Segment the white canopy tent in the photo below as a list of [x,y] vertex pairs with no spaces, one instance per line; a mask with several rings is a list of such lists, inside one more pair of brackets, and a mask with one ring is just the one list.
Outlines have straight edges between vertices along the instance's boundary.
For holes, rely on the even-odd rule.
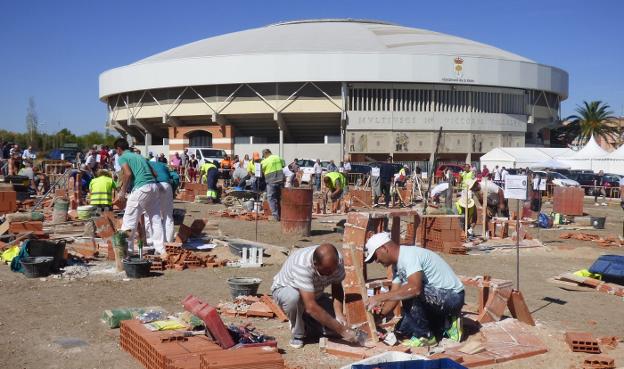
[[534,165],[528,167],[531,169],[554,169],[552,170],[561,169],[571,169],[570,165],[561,161],[554,159],[549,159],[541,163]]
[[[524,168],[539,165],[549,160],[557,159],[562,156],[569,156],[574,152],[567,148],[548,148],[526,147],[511,147],[507,148],[496,148],[483,155],[480,160],[482,168],[486,164],[490,169],[496,166],[510,168]],[[560,163],[565,165],[568,163]]]
[[609,153],[601,147],[597,143],[593,136],[592,136],[585,146],[575,153],[569,156],[558,158],[562,161],[570,165],[574,170],[592,170],[597,173],[600,170],[607,170],[607,161],[605,160],[609,155]]
[[605,172],[612,173],[620,175],[624,175],[624,145],[621,145],[618,149],[614,151],[610,154],[608,156],[605,160],[606,168]]

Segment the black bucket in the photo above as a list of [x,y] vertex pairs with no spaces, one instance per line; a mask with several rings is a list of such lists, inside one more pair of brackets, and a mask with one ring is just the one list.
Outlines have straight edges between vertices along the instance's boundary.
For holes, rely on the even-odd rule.
[[151,261],[147,259],[133,258],[128,259],[124,259],[123,262],[125,272],[128,278],[140,278],[149,277],[150,275]]
[[592,217],[594,216],[590,217],[590,221],[594,229],[604,229],[606,220],[606,217]]
[[54,241],[33,239],[28,242],[27,252],[30,256],[35,257],[53,257],[51,268],[51,272],[57,272],[64,266],[65,262],[64,256],[65,246],[65,240],[58,241]]
[[250,277],[234,277],[228,279],[228,283],[231,295],[234,300],[239,296],[256,295],[259,286],[262,281],[260,278]]
[[46,277],[50,275],[50,270],[53,263],[53,257],[48,257],[42,256],[40,257],[27,257],[20,260],[24,270],[24,275],[28,278],[35,278]]

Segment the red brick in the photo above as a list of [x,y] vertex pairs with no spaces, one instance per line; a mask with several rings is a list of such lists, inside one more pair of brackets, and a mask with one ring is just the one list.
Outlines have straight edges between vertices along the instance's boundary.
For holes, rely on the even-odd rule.
[[583,364],[583,369],[611,369],[615,368],[615,361],[612,357],[604,355],[592,355],[585,358]]
[[204,229],[206,225],[207,221],[203,219],[195,219],[192,223],[190,227],[191,229],[192,236],[197,237],[201,236],[202,232]]
[[29,221],[27,222],[11,222],[9,225],[9,232],[12,233],[18,234],[20,233],[33,232],[36,234],[43,234],[43,221]]
[[220,318],[215,308],[208,304],[202,302],[194,296],[190,295],[182,302],[186,310],[197,316],[204,321],[206,327],[222,348],[229,348],[234,346],[234,342],[229,332]]
[[575,352],[600,353],[601,351],[598,343],[591,333],[583,332],[566,332],[564,336],[566,342],[569,346],[572,351]]
[[508,307],[510,311],[512,316],[520,321],[530,325],[535,326],[535,322],[527,306],[523,296],[521,292],[513,289],[509,300]]
[[175,241],[178,242],[183,243],[187,241],[190,236],[191,236],[192,232],[191,228],[183,224],[181,224],[177,233]]
[[266,304],[271,309],[278,319],[284,322],[289,321],[289,319],[283,311],[272,299],[272,298],[266,295],[261,295],[260,300]]

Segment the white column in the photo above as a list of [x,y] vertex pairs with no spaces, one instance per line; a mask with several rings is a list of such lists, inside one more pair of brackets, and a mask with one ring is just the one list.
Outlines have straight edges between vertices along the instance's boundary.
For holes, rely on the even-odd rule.
[[149,152],[149,146],[152,145],[152,137],[151,133],[146,132],[145,135],[145,155],[146,157]]
[[281,128],[279,131],[279,156],[283,158],[284,152],[284,140],[283,131]]

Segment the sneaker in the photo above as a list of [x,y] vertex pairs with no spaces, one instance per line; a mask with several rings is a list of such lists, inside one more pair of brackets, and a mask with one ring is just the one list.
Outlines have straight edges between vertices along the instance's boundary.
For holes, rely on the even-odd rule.
[[608,204],[606,203],[601,203],[602,206],[608,206]]
[[463,334],[463,326],[461,317],[454,317],[452,323],[450,327],[445,333],[446,336],[451,340],[456,342],[460,342]]
[[302,339],[296,338],[292,338],[289,342],[289,344],[292,348],[299,349],[303,347],[304,345],[304,343]]
[[596,206],[600,206],[600,204],[598,203],[593,204]]
[[402,345],[409,347],[423,347],[432,346],[437,344],[437,341],[435,337],[425,338],[427,337],[416,338],[418,337],[412,337],[412,338],[408,340],[403,340]]

